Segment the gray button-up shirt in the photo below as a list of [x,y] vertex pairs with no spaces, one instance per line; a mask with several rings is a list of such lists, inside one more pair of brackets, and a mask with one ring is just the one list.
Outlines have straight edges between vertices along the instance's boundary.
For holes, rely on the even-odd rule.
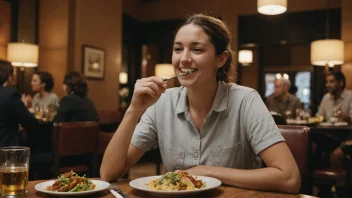
[[316,116],[322,116],[327,120],[334,116],[333,115],[337,107],[340,107],[342,112],[346,115],[352,115],[352,91],[344,89],[342,93],[341,92],[341,97],[336,100],[334,98],[330,93],[325,94],[320,104],[318,112],[317,111]]
[[59,99],[57,95],[55,93],[51,92],[46,97],[42,98],[40,98],[40,94],[39,93],[35,94],[32,100],[32,107],[34,107],[38,105],[40,106],[41,105],[45,107],[48,107],[50,105],[54,105],[55,107],[59,107]]
[[212,108],[205,120],[199,132],[196,128],[190,115],[187,103],[187,89],[183,87],[168,89],[154,105],[149,108],[143,115],[134,132],[131,143],[138,148],[144,151],[159,147],[164,165],[167,171],[171,171],[190,168],[199,165],[206,165],[245,169],[252,169],[261,167],[261,161],[258,156],[259,153],[268,147],[276,143],[284,140],[279,131],[273,119],[256,90],[234,84],[227,84],[223,82],[219,82]]

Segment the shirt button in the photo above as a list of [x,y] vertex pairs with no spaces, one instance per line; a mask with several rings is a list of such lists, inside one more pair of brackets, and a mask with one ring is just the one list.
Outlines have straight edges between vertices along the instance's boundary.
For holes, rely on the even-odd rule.
[[198,153],[194,153],[193,157],[194,155],[194,158],[198,158]]

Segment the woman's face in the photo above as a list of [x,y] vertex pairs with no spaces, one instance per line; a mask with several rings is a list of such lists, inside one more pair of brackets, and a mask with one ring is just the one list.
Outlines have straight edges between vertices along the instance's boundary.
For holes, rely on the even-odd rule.
[[33,74],[31,82],[32,90],[34,92],[38,92],[42,90],[40,89],[44,89],[45,83],[41,83],[41,81],[39,75],[35,74]]
[[172,63],[174,67],[175,73],[178,75],[188,71],[197,69],[199,71],[178,78],[181,85],[186,87],[199,86],[204,86],[204,84],[211,82],[216,82],[216,73],[217,69],[221,67],[224,63],[221,64],[218,57],[215,52],[215,46],[211,43],[210,38],[204,31],[201,27],[193,24],[189,24],[180,28],[176,35],[173,48]]

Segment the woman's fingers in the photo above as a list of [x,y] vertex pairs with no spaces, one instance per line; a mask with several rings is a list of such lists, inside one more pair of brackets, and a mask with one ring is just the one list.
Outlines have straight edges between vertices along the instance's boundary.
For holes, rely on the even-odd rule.
[[158,97],[162,94],[161,93],[165,92],[165,91],[167,87],[166,83],[160,78],[156,77],[148,77],[150,78],[145,78],[137,81],[136,85],[135,86],[136,93],[140,94],[145,93],[154,97]]

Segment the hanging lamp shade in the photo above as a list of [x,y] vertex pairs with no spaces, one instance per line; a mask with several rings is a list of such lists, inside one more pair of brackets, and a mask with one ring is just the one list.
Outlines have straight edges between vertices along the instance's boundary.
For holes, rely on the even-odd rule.
[[287,0],[258,0],[257,3],[257,8],[259,13],[267,15],[277,15],[286,12],[287,8]]
[[13,66],[24,67],[38,67],[39,49],[38,45],[26,43],[10,43],[8,44],[7,55],[7,60],[11,62]]
[[336,39],[325,39],[323,40],[318,40],[311,43],[311,64],[313,65],[320,66],[324,66],[328,65],[331,66],[336,65],[340,65],[344,63],[344,45],[343,41]]
[[242,65],[247,66],[251,63],[253,62],[253,52],[250,50],[240,50],[239,53],[239,61]]

